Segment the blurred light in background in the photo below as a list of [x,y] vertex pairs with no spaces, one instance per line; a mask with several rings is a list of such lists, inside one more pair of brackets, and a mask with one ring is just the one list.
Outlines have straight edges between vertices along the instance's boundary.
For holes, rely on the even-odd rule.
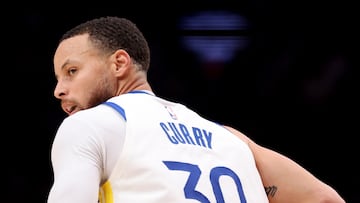
[[180,18],[179,28],[182,34],[181,37],[181,42],[185,49],[193,52],[203,63],[225,63],[232,60],[236,52],[245,48],[248,43],[247,35],[248,23],[244,17],[236,13],[224,10],[216,11],[209,10],[207,11],[200,11],[193,14],[184,16]]

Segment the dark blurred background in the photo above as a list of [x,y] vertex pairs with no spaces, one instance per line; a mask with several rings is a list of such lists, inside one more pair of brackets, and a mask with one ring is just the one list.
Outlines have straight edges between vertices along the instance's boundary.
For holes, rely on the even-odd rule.
[[115,15],[129,18],[137,24],[148,40],[152,51],[152,57],[149,80],[157,95],[184,103],[209,119],[234,126],[260,144],[280,152],[293,159],[334,188],[349,202],[359,202],[360,198],[356,193],[359,181],[357,137],[359,133],[357,126],[358,92],[358,81],[355,71],[358,67],[358,37],[356,33],[359,15],[354,6],[344,2],[262,1],[257,0],[235,1],[209,1],[196,2],[176,1],[165,3],[143,2],[122,3],[94,8],[58,8],[36,9],[23,7],[17,8],[3,19],[3,52],[4,58],[3,97],[6,119],[3,143],[3,168],[5,180],[5,192],[0,201],[6,203],[29,202],[45,202],[52,182],[52,174],[50,162],[50,148],[57,127],[65,116],[52,93],[55,83],[52,64],[52,57],[59,38],[68,29],[88,19],[108,15]]

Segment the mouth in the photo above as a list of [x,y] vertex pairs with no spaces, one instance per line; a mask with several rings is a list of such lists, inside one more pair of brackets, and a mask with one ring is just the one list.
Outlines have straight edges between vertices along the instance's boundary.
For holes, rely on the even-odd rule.
[[79,108],[78,107],[78,106],[72,103],[68,102],[62,102],[61,106],[64,112],[68,114],[69,115],[71,115],[79,111],[81,109]]

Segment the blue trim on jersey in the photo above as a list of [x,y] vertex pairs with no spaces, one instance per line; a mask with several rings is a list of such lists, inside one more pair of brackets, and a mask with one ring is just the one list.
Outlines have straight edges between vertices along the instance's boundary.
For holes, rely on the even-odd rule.
[[122,107],[115,103],[111,102],[104,102],[103,104],[107,105],[113,108],[118,112],[119,112],[122,117],[123,117],[125,121],[127,120],[126,117],[125,111]]
[[146,91],[140,90],[134,90],[127,93],[142,93],[150,95],[154,95],[151,93]]

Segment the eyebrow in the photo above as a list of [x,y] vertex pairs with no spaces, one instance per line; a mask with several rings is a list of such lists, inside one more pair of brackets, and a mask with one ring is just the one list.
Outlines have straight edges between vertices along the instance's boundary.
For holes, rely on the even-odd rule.
[[63,70],[65,67],[66,66],[69,64],[70,64],[70,60],[68,58],[63,64],[60,69],[61,70]]

